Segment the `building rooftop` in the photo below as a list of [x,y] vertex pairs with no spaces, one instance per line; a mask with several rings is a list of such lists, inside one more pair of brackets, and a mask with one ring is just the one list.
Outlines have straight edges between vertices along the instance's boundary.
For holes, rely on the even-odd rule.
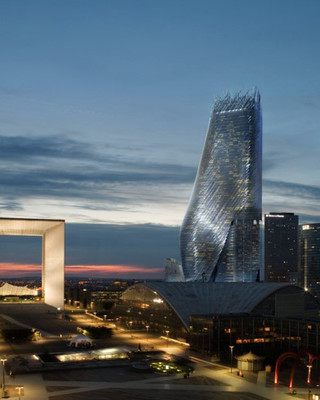
[[[147,282],[139,285],[143,285],[153,290],[167,302],[180,318],[188,330],[189,326],[189,319],[191,315],[210,314],[218,315],[239,314],[250,313],[263,301],[269,296],[288,287],[297,292],[303,292],[303,289],[286,283],[261,282],[245,283],[241,282],[229,283],[201,282]],[[134,290],[136,285],[127,290]]]

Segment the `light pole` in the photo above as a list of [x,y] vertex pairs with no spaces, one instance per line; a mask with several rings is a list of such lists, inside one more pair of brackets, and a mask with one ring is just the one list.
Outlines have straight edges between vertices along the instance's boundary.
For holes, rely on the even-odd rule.
[[129,321],[130,327],[130,331],[132,328],[133,321]]
[[307,383],[310,384],[311,378],[311,372],[312,364],[308,364],[307,366],[308,370]]
[[6,358],[1,358],[0,361],[2,364],[2,373],[3,371],[2,376],[2,398],[6,398],[8,397],[5,389],[5,364],[7,360]]
[[21,400],[21,391],[22,391],[24,387],[22,386],[17,386],[16,388],[18,391],[18,396],[19,400]]
[[167,346],[165,347],[168,347],[168,336],[170,331],[168,330],[164,331],[166,332],[167,340]]
[[234,346],[232,345],[229,346],[230,350],[230,358],[231,370],[231,374],[232,372],[232,368],[233,356],[233,352]]
[[149,327],[149,325],[145,325],[147,332],[146,342],[148,343],[148,333],[150,325]]

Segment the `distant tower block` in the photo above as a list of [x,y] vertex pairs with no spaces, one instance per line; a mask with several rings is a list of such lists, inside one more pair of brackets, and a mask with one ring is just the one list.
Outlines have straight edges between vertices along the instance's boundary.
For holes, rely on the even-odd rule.
[[165,281],[168,282],[182,282],[184,281],[184,277],[181,263],[179,263],[176,259],[172,258],[166,258],[164,262],[165,272]]
[[46,304],[63,309],[64,307],[64,277],[65,255],[65,220],[50,220],[28,219],[0,218],[0,235],[31,236],[42,236],[42,286],[44,301]]
[[312,293],[320,302],[320,223],[314,223],[312,224],[305,224],[300,226],[300,244],[301,248],[300,253],[301,259],[300,261],[301,271],[303,275],[302,279],[304,288]]
[[264,253],[265,257],[265,280],[271,282],[289,282],[293,284],[298,284],[298,278],[298,216],[292,213],[270,213],[265,215],[265,249]]
[[241,94],[219,98],[215,102],[202,155],[187,212],[182,225],[180,240],[183,271],[186,281],[247,282],[256,281],[260,267],[260,228],[262,201],[262,185],[261,181],[262,163],[262,130],[260,104],[260,96],[257,90],[250,94]]

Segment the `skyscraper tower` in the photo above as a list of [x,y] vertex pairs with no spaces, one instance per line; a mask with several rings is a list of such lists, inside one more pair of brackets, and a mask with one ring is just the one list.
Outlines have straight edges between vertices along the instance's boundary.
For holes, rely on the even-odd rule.
[[218,281],[222,282],[247,281],[255,281],[259,270],[259,225],[261,218],[261,207],[262,187],[261,183],[262,143],[262,129],[259,91],[255,90],[252,94],[238,94],[234,96],[228,95],[224,98],[218,98],[215,102],[202,155],[187,212],[182,225],[180,240],[182,262],[185,279],[189,281]]
[[265,215],[265,250],[264,254],[265,262],[265,280],[272,282],[290,282],[296,284],[298,283],[298,216],[291,213],[270,213]]
[[309,291],[320,300],[320,223],[313,224],[302,225],[300,230],[301,258],[301,269],[303,276],[303,285],[305,289]]

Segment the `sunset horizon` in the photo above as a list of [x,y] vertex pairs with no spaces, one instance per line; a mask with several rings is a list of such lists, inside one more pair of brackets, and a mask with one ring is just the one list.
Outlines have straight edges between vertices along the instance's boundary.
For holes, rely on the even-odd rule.
[[[128,265],[65,265],[65,277],[86,277],[92,279],[99,279],[103,278],[108,279],[159,279],[163,278],[164,272],[162,267],[150,269],[151,268]],[[27,264],[5,263],[0,263],[0,273],[1,279],[9,279],[35,277],[41,277],[42,271],[42,266],[38,264]]]

